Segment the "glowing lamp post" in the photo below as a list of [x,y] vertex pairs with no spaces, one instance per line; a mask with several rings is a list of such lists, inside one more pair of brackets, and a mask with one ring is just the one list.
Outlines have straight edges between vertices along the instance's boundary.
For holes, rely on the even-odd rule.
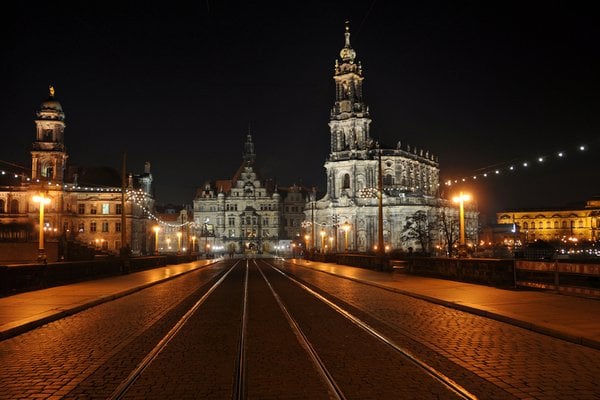
[[192,241],[192,250],[190,251],[195,252],[195,245],[196,237],[195,235],[191,237]]
[[182,232],[178,231],[176,234],[178,239],[178,252],[181,252],[181,246]]
[[306,234],[304,237],[305,241],[305,250],[308,254],[309,244],[310,235]]
[[343,231],[344,229],[345,241],[345,250],[347,253],[348,249],[348,233],[350,229],[350,224],[349,226],[348,222],[345,222],[342,227]]
[[324,252],[325,244],[325,238],[326,234],[325,230],[322,229],[320,232],[321,240],[321,252]]
[[154,226],[153,228],[155,235],[155,254],[158,254],[159,249],[158,244],[158,234],[160,230],[160,227],[158,226]]
[[464,206],[464,202],[470,200],[470,195],[460,192],[459,196],[454,197],[453,201],[456,203],[459,203],[459,228],[460,232],[459,241],[459,255],[465,255],[465,225]]
[[50,199],[46,197],[44,193],[42,193],[38,196],[34,196],[33,201],[40,204],[39,211],[39,238],[38,257],[38,261],[45,261],[46,257],[44,245],[44,206],[50,203]]

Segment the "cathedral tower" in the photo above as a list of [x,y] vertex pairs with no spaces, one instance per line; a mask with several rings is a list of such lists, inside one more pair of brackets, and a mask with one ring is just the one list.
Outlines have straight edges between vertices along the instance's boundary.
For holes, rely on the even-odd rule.
[[64,130],[66,125],[64,121],[65,117],[61,104],[54,97],[54,88],[50,86],[49,98],[41,104],[40,110],[37,112],[36,127],[36,140],[34,141],[31,153],[32,159],[32,179],[44,179],[53,181],[59,183],[63,182],[67,156],[64,144]]
[[370,145],[369,128],[371,121],[368,108],[363,100],[362,82],[363,84],[362,67],[360,63],[355,64],[356,54],[350,43],[350,31],[348,22],[346,22],[345,31],[345,44],[340,52],[341,64],[336,59],[333,78],[335,82],[335,103],[331,113],[331,118],[329,124],[331,136],[331,153],[335,158],[337,152],[343,152],[349,150],[367,150]]

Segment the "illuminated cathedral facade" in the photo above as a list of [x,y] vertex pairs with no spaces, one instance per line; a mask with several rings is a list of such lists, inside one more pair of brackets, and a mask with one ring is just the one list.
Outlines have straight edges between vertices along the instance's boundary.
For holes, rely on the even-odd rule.
[[[406,221],[419,212],[425,213],[430,221],[441,215],[458,220],[458,207],[447,200],[440,198],[439,165],[437,157],[427,151],[399,143],[392,147],[386,147],[372,139],[370,112],[363,95],[364,74],[361,63],[356,61],[356,51],[351,47],[349,27],[346,23],[344,46],[340,52],[340,60],[336,60],[334,69],[335,99],[329,120],[330,152],[325,165],[327,191],[321,199],[309,199],[305,213],[305,236],[308,246],[325,253],[330,249],[341,251],[350,250],[365,252],[376,250],[378,244],[379,178],[382,185],[383,234],[386,250],[406,250],[410,247],[419,251],[419,243],[403,238],[402,231]],[[471,206],[466,213],[466,234],[469,242],[477,243],[477,213]],[[441,233],[433,235],[430,246],[443,248]]]

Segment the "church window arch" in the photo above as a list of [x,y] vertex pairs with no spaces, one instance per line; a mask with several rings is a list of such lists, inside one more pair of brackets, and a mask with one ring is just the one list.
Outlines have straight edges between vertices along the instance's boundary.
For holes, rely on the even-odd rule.
[[350,187],[350,175],[346,173],[346,174],[343,175],[342,180],[342,189],[349,189]]

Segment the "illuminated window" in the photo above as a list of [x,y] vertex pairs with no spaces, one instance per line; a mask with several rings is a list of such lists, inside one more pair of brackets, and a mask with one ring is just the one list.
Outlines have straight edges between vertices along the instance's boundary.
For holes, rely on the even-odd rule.
[[110,204],[108,203],[103,203],[102,206],[102,214],[106,214],[105,215],[110,213]]

